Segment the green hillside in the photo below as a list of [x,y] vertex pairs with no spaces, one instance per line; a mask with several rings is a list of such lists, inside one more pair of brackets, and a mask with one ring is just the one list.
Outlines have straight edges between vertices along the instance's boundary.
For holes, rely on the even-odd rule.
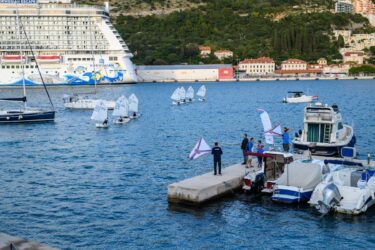
[[[338,51],[340,44],[331,37],[333,28],[344,29],[359,28],[366,31],[374,31],[369,25],[368,20],[359,15],[339,14],[332,13],[333,4],[332,0],[212,0],[179,1],[163,0],[156,1],[146,0],[130,0],[132,1],[117,1],[116,10],[113,20],[117,28],[135,55],[133,62],[141,64],[205,63],[215,63],[219,61],[213,56],[205,59],[199,58],[198,45],[209,45],[213,50],[220,49],[231,49],[235,55],[229,62],[235,62],[244,58],[263,56],[269,56],[279,61],[291,57],[300,58],[309,61],[314,61],[321,57],[325,57],[330,61],[342,58]],[[154,11],[158,8],[173,9],[178,5],[181,10],[166,14],[135,16],[131,13]],[[130,8],[128,2],[134,3]],[[128,6],[127,9],[120,6]]]

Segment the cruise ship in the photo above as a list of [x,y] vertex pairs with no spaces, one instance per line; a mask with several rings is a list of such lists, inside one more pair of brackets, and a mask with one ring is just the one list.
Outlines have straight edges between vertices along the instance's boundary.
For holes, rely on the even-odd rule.
[[49,85],[75,85],[133,83],[137,82],[137,76],[131,59],[133,56],[125,42],[110,21],[109,12],[109,4],[105,2],[103,6],[80,5],[73,3],[69,0],[0,0],[0,86],[19,85],[42,85],[42,79]]

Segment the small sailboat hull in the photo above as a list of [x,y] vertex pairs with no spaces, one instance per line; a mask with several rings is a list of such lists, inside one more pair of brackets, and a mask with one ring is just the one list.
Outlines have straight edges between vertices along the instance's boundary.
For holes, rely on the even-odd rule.
[[0,112],[0,122],[1,124],[8,123],[22,123],[41,122],[45,122],[54,121],[55,117],[55,111],[51,111],[31,110],[20,110],[16,111],[12,111]]
[[130,120],[130,118],[120,118],[113,120],[114,125],[115,124],[119,124],[120,125],[128,123]]
[[108,128],[109,126],[108,122],[107,124],[101,123],[96,123],[96,128]]

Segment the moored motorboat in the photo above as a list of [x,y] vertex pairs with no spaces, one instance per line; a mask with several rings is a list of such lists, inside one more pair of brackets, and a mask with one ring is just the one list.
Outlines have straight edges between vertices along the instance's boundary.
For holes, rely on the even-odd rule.
[[285,166],[284,173],[277,179],[274,187],[274,191],[272,196],[272,200],[276,202],[287,203],[296,203],[305,202],[309,201],[312,193],[315,188],[321,181],[323,177],[326,173],[334,171],[337,169],[337,165],[328,163],[321,160],[313,159],[308,156],[307,158],[300,160],[295,161],[290,164]]
[[293,154],[289,153],[274,151],[266,151],[262,154],[254,153],[248,153],[249,157],[260,157],[264,158],[263,163],[260,167],[257,163],[256,166],[252,166],[249,171],[244,178],[243,190],[247,192],[251,192],[255,193],[260,192],[268,194],[272,193],[275,182],[275,180],[281,176],[284,171],[285,165],[293,162]]
[[302,91],[288,91],[289,94],[292,94],[283,99],[283,102],[286,103],[307,103],[312,102],[318,100],[318,96],[309,96],[305,95]]
[[341,149],[344,147],[354,147],[356,140],[354,133],[353,127],[343,123],[342,117],[337,105],[327,106],[329,105],[315,104],[304,108],[304,127],[300,134],[297,133],[293,141],[294,150],[298,153],[308,150],[314,155],[331,156],[340,156]]
[[[70,109],[86,109],[90,110],[94,109],[99,99],[93,98],[88,97],[90,96],[83,96],[76,94],[72,94],[74,95],[64,95],[63,99],[64,105],[65,108]],[[107,107],[109,110],[113,110],[115,108],[116,102],[114,101],[102,100],[100,100],[105,102]]]

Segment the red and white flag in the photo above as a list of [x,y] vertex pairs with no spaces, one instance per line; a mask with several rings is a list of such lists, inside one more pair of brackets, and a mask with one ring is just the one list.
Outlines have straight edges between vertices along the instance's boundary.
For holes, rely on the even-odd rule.
[[204,155],[211,153],[211,148],[206,142],[204,139],[205,138],[200,138],[194,147],[189,155],[189,159],[192,160],[196,159]]

